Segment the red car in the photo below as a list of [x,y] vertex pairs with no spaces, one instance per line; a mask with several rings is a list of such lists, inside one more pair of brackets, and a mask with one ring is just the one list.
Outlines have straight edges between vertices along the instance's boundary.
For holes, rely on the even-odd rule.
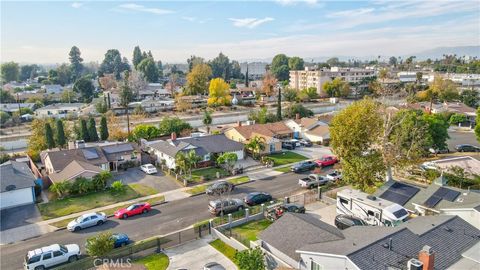
[[323,156],[322,158],[315,161],[319,167],[324,167],[328,166],[333,165],[338,162],[338,159],[334,156]]
[[114,215],[117,218],[121,218],[125,219],[131,216],[137,215],[139,214],[146,213],[151,210],[151,206],[148,202],[146,203],[139,203],[133,204],[126,208],[120,209],[115,212]]

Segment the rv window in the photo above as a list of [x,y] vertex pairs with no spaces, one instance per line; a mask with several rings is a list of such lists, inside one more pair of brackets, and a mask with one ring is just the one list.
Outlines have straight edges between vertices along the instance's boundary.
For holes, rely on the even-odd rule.
[[374,212],[370,210],[368,210],[367,213],[367,215],[372,216],[374,216]]
[[349,201],[348,200],[341,197],[339,199],[341,204],[349,204]]
[[318,263],[312,261],[311,264],[311,270],[323,270],[323,266],[319,264],[316,264]]
[[385,225],[386,226],[392,226],[392,223],[388,220],[383,220],[383,222]]
[[378,218],[379,218],[379,213],[375,213],[375,217]]

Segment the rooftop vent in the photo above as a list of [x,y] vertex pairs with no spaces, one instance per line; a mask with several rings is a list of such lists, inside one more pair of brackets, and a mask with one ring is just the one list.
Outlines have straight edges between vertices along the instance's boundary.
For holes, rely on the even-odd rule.
[[443,229],[448,232],[452,232],[453,231],[450,227],[446,226],[443,226]]
[[370,195],[368,195],[367,198],[373,201],[375,201],[377,199],[376,196]]

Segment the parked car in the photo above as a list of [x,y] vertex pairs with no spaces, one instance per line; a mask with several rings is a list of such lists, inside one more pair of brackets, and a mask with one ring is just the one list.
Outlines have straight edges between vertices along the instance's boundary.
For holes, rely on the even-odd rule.
[[102,212],[98,213],[94,212],[95,213],[91,213],[85,214],[69,222],[67,226],[67,230],[72,231],[78,231],[82,229],[90,227],[104,224],[107,220],[106,214]]
[[210,185],[206,188],[206,193],[207,195],[222,194],[224,193],[233,191],[234,187],[235,186],[231,183],[226,181],[221,180],[223,181],[218,181]]
[[365,226],[368,224],[361,219],[356,217],[345,215],[337,215],[334,222],[336,227],[342,230],[346,229],[353,226]]
[[206,264],[205,263],[203,270],[226,270],[226,268],[224,268],[221,264],[214,262],[210,262]]
[[56,266],[63,263],[68,262],[73,262],[77,260],[80,255],[80,249],[78,245],[74,244],[63,245],[57,244],[52,245],[28,251],[24,259],[24,269],[41,270]]
[[320,159],[316,160],[315,162],[318,166],[322,168],[323,167],[329,166],[333,165],[338,162],[338,160],[335,156],[327,155],[325,156],[324,156]]
[[304,161],[306,162],[301,162],[291,167],[291,171],[296,173],[300,172],[307,171],[311,170],[318,166],[315,162],[311,161]]
[[342,175],[340,171],[335,170],[334,172],[333,170],[333,172],[326,175],[326,178],[331,181],[341,180],[342,179]]
[[145,164],[140,166],[140,169],[147,174],[156,174],[157,172],[157,171],[156,167],[151,164]]
[[310,141],[306,139],[302,139],[301,141],[300,139],[300,144],[305,147],[309,147],[313,146],[313,143]]
[[223,214],[226,214],[242,210],[245,208],[245,205],[241,199],[232,198],[230,199],[219,200],[221,199],[210,201],[208,206],[210,214],[219,215],[223,212]]
[[300,141],[301,140],[296,139],[292,139],[288,141],[290,142],[290,143],[296,147],[294,148],[301,147],[302,145]]
[[307,176],[309,177],[300,178],[298,182],[299,185],[304,188],[312,188],[320,186],[318,185],[323,185],[329,182],[330,180],[325,177],[318,174],[311,174]]
[[449,149],[448,148],[444,148],[440,149],[429,148],[429,152],[433,154],[444,154],[449,153]]
[[286,141],[284,142],[282,142],[282,148],[285,149],[290,150],[294,150],[295,148],[295,144],[291,143],[293,142]]
[[129,238],[127,234],[121,233],[115,233],[111,235],[114,240],[114,248],[116,248],[128,245],[131,241]]
[[305,207],[302,205],[294,203],[286,203],[288,204],[284,204],[281,206],[284,211],[284,212],[301,213],[305,213]]
[[147,202],[145,203],[139,203],[133,204],[126,208],[118,209],[120,210],[115,211],[114,216],[117,218],[121,219],[121,218],[125,219],[131,216],[142,214],[149,212],[151,209],[151,205]]
[[269,193],[263,192],[254,192],[247,194],[246,197],[245,196],[244,201],[247,205],[252,206],[260,204],[271,201],[273,198]]
[[480,148],[472,145],[466,144],[460,144],[455,146],[456,151],[461,152],[480,152]]

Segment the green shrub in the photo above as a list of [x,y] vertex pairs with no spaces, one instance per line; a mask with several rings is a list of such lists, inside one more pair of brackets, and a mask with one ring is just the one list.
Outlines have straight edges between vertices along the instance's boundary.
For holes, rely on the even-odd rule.
[[126,187],[125,186],[120,180],[116,180],[118,181],[114,181],[111,186],[111,191],[114,193],[121,193],[125,192]]
[[94,186],[92,182],[89,180],[83,177],[80,177],[76,178],[72,185],[71,185],[69,189],[69,193],[73,195],[82,194],[84,194],[94,190]]
[[97,257],[102,256],[108,253],[113,250],[114,246],[114,240],[112,237],[112,233],[110,232],[103,232],[95,236],[88,238],[86,242],[86,250],[87,254],[93,257]]

